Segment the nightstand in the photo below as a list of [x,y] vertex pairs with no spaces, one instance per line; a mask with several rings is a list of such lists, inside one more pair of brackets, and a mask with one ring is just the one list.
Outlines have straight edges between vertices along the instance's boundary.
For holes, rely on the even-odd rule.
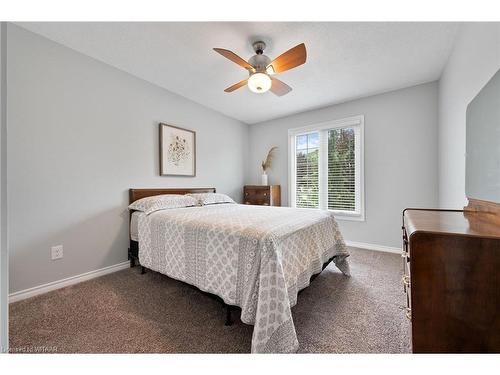
[[245,185],[244,188],[244,203],[247,204],[254,205],[277,206],[281,206],[280,185],[272,185],[268,186],[262,185]]

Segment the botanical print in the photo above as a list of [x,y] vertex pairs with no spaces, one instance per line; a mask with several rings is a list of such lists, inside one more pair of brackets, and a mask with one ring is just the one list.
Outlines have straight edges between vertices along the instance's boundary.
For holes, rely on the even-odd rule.
[[160,175],[193,176],[195,176],[195,161],[196,153],[195,132],[187,129],[184,129],[165,124],[160,124]]
[[185,163],[189,156],[190,151],[186,142],[185,138],[180,137],[178,136],[173,136],[168,148],[168,157],[170,161],[177,166],[182,165]]

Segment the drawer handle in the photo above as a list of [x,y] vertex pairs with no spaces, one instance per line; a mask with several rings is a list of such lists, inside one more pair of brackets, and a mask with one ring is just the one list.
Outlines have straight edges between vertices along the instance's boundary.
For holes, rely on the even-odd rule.
[[407,275],[403,275],[402,278],[402,282],[405,287],[410,287],[410,277]]
[[247,192],[244,194],[247,196],[250,194]]
[[412,317],[411,308],[408,308],[407,306],[405,313],[406,318],[410,321],[412,320]]
[[267,196],[267,193],[265,191],[264,196]]

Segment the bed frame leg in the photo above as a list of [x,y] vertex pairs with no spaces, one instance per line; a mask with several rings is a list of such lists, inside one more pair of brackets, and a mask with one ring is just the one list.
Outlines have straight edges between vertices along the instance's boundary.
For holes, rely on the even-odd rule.
[[131,268],[135,266],[135,259],[133,255],[132,256],[131,248],[129,248],[128,251],[128,258],[130,262],[130,266]]
[[141,274],[145,274],[146,272],[146,268],[143,266],[141,266]]
[[225,304],[226,314],[225,326],[231,326],[233,323],[231,315],[231,307],[229,305]]

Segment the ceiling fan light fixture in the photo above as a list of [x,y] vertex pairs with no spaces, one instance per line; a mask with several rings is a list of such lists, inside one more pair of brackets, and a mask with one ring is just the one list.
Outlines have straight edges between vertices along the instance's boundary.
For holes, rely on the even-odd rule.
[[255,93],[263,93],[268,91],[271,87],[272,83],[271,79],[268,74],[262,73],[254,73],[256,74],[252,74],[248,80],[248,86],[251,91]]

